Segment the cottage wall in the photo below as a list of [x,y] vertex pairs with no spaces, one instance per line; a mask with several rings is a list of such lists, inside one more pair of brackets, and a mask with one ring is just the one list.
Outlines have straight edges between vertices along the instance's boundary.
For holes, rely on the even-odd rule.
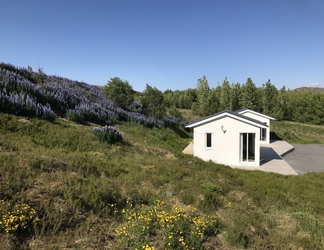
[[270,119],[266,118],[266,117],[255,114],[248,111],[240,114],[242,114],[242,115],[258,120],[263,123],[264,123],[269,127],[267,128],[266,129],[266,140],[264,141],[260,141],[261,144],[269,144],[270,142]]
[[[194,155],[202,159],[207,161],[211,160],[218,163],[235,166],[243,165],[258,166],[260,165],[260,144],[259,140],[260,136],[260,129],[258,126],[254,126],[245,122],[243,122],[231,117],[226,116],[219,119],[198,126],[194,128]],[[240,163],[240,133],[255,133],[255,162]],[[206,149],[206,133],[213,133],[212,142],[212,149]]]

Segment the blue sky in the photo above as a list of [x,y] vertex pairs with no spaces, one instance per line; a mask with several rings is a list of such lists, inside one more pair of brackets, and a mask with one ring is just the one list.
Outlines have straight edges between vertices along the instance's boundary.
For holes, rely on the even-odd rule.
[[104,85],[112,77],[118,77],[129,82],[135,90],[141,91],[145,89],[146,83],[163,91],[167,89],[180,90],[196,87],[198,78],[206,74],[210,87],[215,87],[227,77],[230,83],[245,83],[249,76],[258,87],[269,80],[279,89],[283,86],[291,89],[302,86],[324,86],[324,0],[156,0],[1,0],[0,15],[1,30],[0,49],[0,61],[22,67],[30,66],[35,70],[40,67],[47,74],[56,75],[97,85]]

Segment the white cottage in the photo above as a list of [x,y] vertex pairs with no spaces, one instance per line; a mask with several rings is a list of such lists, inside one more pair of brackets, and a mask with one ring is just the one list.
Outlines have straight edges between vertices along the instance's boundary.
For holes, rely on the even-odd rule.
[[193,155],[207,161],[211,160],[215,162],[232,166],[260,166],[260,134],[262,133],[262,129],[269,129],[268,125],[264,122],[242,114],[238,112],[226,111],[220,112],[192,122],[185,127],[189,128],[193,128]]
[[275,118],[271,117],[255,111],[246,108],[236,111],[236,113],[252,118],[258,120],[263,123],[267,125],[267,128],[260,128],[260,143],[263,144],[269,144],[270,142],[270,120],[275,120]]

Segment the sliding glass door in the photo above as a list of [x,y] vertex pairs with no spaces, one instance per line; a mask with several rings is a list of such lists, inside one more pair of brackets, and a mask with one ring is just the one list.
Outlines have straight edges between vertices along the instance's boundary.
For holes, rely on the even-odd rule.
[[240,162],[255,162],[255,133],[240,133]]

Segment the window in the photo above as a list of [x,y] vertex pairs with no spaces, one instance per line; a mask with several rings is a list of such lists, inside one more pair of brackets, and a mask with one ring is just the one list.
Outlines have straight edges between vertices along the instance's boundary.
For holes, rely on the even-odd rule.
[[241,133],[240,136],[240,162],[255,162],[255,133]]
[[206,147],[207,149],[211,149],[213,145],[212,144],[212,136],[213,138],[212,133],[206,133]]
[[267,133],[266,132],[266,128],[260,128],[260,141],[266,141]]

